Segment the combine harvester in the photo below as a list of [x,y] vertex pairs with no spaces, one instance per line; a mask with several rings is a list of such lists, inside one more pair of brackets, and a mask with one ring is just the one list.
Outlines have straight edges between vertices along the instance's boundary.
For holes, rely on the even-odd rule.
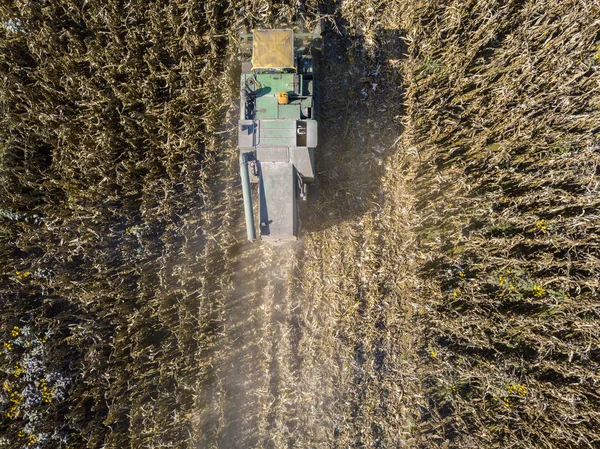
[[277,244],[298,240],[299,233],[298,201],[316,198],[315,149],[317,145],[317,122],[316,118],[317,102],[313,59],[321,50],[320,25],[313,33],[296,33],[291,29],[262,29],[241,35],[242,45],[242,71],[240,83],[240,116],[238,130],[238,145],[240,153],[240,169],[248,240],[255,241],[256,237],[251,183],[258,183],[259,238],[267,242]]

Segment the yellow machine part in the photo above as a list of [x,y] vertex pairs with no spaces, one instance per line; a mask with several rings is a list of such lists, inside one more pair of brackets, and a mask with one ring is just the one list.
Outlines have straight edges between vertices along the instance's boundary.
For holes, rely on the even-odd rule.
[[252,69],[264,69],[273,68],[277,69],[290,68],[294,68],[294,50],[293,46],[294,42],[293,31],[286,29],[272,29],[268,30],[254,30],[253,35],[253,44]]

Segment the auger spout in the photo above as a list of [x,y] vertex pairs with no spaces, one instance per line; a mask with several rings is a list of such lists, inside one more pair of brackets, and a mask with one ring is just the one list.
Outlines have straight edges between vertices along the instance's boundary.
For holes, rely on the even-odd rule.
[[247,237],[250,242],[256,241],[256,236],[253,212],[251,188],[248,165],[248,152],[242,152],[239,159],[240,163],[240,172],[244,205],[244,209],[247,232]]

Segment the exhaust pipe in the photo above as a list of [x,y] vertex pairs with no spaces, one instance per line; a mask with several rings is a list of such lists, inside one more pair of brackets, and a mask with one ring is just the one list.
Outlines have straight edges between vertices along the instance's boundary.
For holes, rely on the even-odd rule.
[[248,153],[246,152],[240,154],[240,172],[244,205],[244,209],[247,232],[247,237],[250,242],[252,242],[256,240],[252,202],[251,186],[249,177],[248,160]]

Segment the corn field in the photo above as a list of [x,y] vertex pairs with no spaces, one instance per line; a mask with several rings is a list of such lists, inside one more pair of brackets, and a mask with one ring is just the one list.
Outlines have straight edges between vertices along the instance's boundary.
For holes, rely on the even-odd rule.
[[[239,0],[229,1],[10,0],[0,8],[0,449],[132,448],[492,448],[600,448],[600,138],[600,5],[594,0],[351,1]],[[310,29],[320,18],[324,24],[324,49],[318,68],[320,86],[319,201],[301,210],[303,236],[299,242],[282,247],[246,243],[237,159],[238,29],[281,26],[303,21]]]

